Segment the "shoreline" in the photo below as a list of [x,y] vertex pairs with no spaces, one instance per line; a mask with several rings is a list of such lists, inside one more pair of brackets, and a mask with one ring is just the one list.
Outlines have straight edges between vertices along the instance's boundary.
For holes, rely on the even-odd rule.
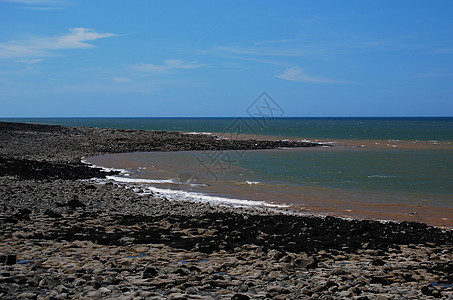
[[190,299],[305,299],[329,296],[334,299],[357,297],[376,299],[382,295],[392,298],[432,298],[453,296],[452,260],[453,246],[453,232],[413,222],[387,223],[365,220],[345,220],[333,217],[294,216],[243,208],[217,207],[207,204],[171,201],[156,195],[141,195],[112,183],[95,184],[89,178],[107,176],[102,170],[85,166],[80,161],[80,157],[105,153],[119,153],[129,149],[172,151],[190,148],[196,150],[264,148],[301,145],[289,142],[247,141],[219,141],[204,135],[186,135],[170,132],[152,132],[4,123],[0,122],[0,194],[1,244],[0,295],[3,299],[26,298],[50,299],[57,298],[121,298]]
[[[364,191],[349,194],[340,188],[305,187],[299,191],[303,196],[303,202],[298,201],[300,196],[291,196],[285,195],[283,190],[273,193],[260,193],[259,189],[267,188],[264,183],[244,181],[240,187],[240,192],[229,182],[220,182],[220,177],[213,182],[203,175],[204,169],[192,163],[188,168],[172,164],[174,160],[187,162],[194,161],[203,152],[195,151],[184,151],[182,154],[151,152],[109,154],[92,157],[84,158],[85,163],[110,170],[120,168],[122,174],[107,177],[114,182],[142,190],[149,191],[158,190],[167,197],[177,201],[183,197],[188,200],[198,202],[203,201],[221,204],[234,203],[238,206],[274,206],[279,209],[302,215],[311,214],[321,216],[332,216],[349,219],[403,222],[420,222],[446,229],[453,229],[452,219],[448,217],[453,215],[453,210],[445,203],[409,203],[404,200],[411,199],[409,194],[400,202],[387,202],[380,200],[389,197],[387,193]],[[282,149],[248,150],[248,152],[263,151],[268,152],[297,151],[368,151],[363,149],[345,149],[341,147],[334,147],[327,149],[321,149],[317,148],[292,148]],[[206,183],[207,185],[191,186],[178,183],[178,174],[190,171],[202,183]],[[148,168],[151,173],[144,175],[148,170],[140,170],[141,166],[138,162],[152,157],[153,166]],[[257,183],[257,186],[249,186]],[[360,196],[368,200],[359,198]]]

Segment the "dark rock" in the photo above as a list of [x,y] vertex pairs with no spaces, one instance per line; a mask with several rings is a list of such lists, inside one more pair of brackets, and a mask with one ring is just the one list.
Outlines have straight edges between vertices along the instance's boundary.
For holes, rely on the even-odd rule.
[[57,213],[56,213],[53,211],[49,209],[47,209],[44,214],[52,218],[61,218],[62,216],[61,214]]
[[181,276],[185,276],[190,274],[190,270],[186,268],[178,268],[174,273],[181,275]]
[[232,296],[231,299],[232,300],[249,300],[250,298],[249,296],[242,294],[236,294]]
[[442,296],[440,292],[434,288],[430,283],[429,285],[423,286],[421,289],[422,294],[426,295],[427,296],[432,296],[436,298],[440,298]]
[[154,277],[159,274],[158,273],[158,272],[155,268],[151,267],[146,267],[144,271],[143,272],[142,278],[145,279]]
[[87,206],[78,200],[74,199],[71,200],[66,203],[67,208],[68,207],[73,208],[81,207],[85,207]]
[[12,254],[7,254],[9,255],[4,256],[4,264],[7,265],[12,265],[16,264],[16,255]]
[[192,286],[188,287],[185,291],[186,294],[193,295],[198,293],[198,289]]
[[30,220],[29,214],[31,213],[31,210],[27,209],[20,209],[18,213],[14,214],[13,218],[14,218],[18,220],[22,220],[26,221]]
[[383,285],[387,285],[392,283],[386,278],[381,276],[371,276],[370,282],[371,284],[376,283],[382,284]]
[[92,286],[96,289],[98,289],[102,287],[101,283],[97,282],[99,281],[94,281],[93,283],[92,281]]
[[385,265],[385,262],[382,260],[380,259],[376,259],[372,261],[371,264],[375,266],[381,266]]

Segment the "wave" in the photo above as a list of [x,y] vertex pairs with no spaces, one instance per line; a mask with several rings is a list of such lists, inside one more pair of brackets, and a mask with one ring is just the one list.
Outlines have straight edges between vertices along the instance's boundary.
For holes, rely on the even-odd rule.
[[212,135],[212,133],[208,132],[185,132],[182,134],[195,135]]
[[237,185],[261,185],[262,183],[258,181],[250,181],[246,180],[248,181],[235,181],[234,184]]
[[[153,195],[157,194],[160,197],[164,197],[170,200],[179,201],[188,201],[193,202],[208,203],[216,205],[225,205],[239,207],[244,207],[257,206],[273,208],[285,208],[289,206],[287,205],[269,203],[262,201],[257,201],[216,196],[195,192],[160,188],[148,185],[149,184],[169,183],[178,184],[175,179],[162,180],[148,179],[141,179],[127,178],[116,176],[107,176],[106,179],[126,184],[138,184],[140,188],[136,189],[136,192],[140,195]],[[125,186],[128,188],[135,188],[132,186]]]
[[126,178],[118,176],[106,176],[107,179],[112,180],[119,182],[126,183],[151,183],[158,184],[167,183],[174,184],[178,184],[178,181],[175,179],[166,179],[162,180],[152,179],[144,179],[130,178]]
[[[192,192],[177,190],[165,189],[153,187],[146,187],[145,191],[147,190],[151,192],[160,194],[164,196],[173,200],[199,202],[207,202],[213,204],[222,205],[230,205],[239,207],[248,206],[262,206],[269,207],[280,208],[289,207],[286,205],[282,205],[269,203],[262,201],[258,201],[239,199],[214,196],[209,195],[200,193]],[[141,194],[151,194],[145,192]]]
[[376,175],[372,175],[366,176],[369,178],[394,178],[397,176],[389,175],[384,175],[374,174]]
[[126,176],[130,176],[129,170],[124,169],[112,168],[105,167],[101,166],[95,165],[87,161],[86,161],[84,157],[81,158],[81,163],[85,164],[89,167],[92,168],[96,168],[100,169],[104,172],[108,172],[115,171],[120,172],[121,175]]
[[246,181],[247,184],[252,185],[256,184],[260,184],[260,182],[256,181]]

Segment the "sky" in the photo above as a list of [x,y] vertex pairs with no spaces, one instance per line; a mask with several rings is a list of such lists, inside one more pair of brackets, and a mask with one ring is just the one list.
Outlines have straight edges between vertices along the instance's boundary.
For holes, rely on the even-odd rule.
[[453,116],[453,1],[366,1],[209,1],[43,0],[0,0],[0,117],[202,117],[245,116],[247,108],[265,91],[284,111],[285,117]]

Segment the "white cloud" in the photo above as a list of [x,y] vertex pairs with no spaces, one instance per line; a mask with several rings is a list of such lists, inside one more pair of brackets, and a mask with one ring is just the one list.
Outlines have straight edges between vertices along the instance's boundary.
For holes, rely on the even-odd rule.
[[112,33],[99,33],[89,28],[80,27],[68,29],[70,32],[66,34],[54,37],[40,37],[19,41],[12,41],[0,43],[0,58],[40,57],[52,56],[54,50],[73,49],[78,49],[91,48],[96,46],[86,42],[104,38],[117,36]]
[[48,49],[61,49],[84,48],[89,48],[94,46],[84,42],[104,38],[112,37],[116,35],[112,33],[98,33],[91,29],[87,28],[80,27],[78,28],[71,28],[70,33],[57,38],[57,39],[46,40],[42,41],[42,47],[48,47]]
[[163,73],[174,70],[181,69],[192,69],[204,67],[209,67],[209,65],[200,63],[195,61],[190,62],[186,62],[182,60],[165,60],[163,64],[159,65],[141,63],[138,65],[132,66],[134,70],[142,72],[159,73]]
[[275,76],[275,77],[286,80],[300,82],[324,83],[336,83],[351,84],[355,82],[349,81],[341,80],[310,76],[306,74],[305,73],[302,68],[301,68],[297,66],[295,67],[287,68],[284,73]]

